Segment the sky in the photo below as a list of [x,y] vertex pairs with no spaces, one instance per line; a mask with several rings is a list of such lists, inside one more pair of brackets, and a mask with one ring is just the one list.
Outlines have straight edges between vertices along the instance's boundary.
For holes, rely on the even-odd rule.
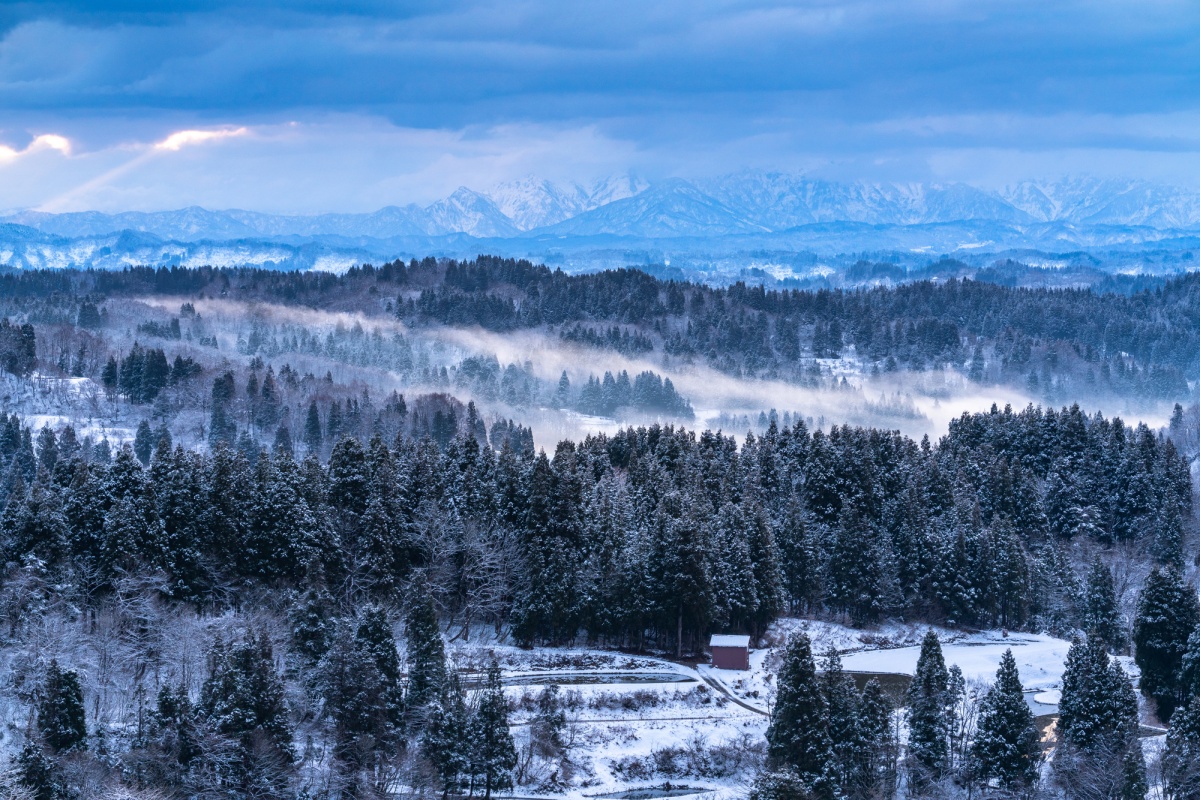
[[386,205],[433,202],[463,185],[478,189],[529,176],[583,183],[628,171],[648,179],[702,177],[749,169],[802,172],[841,180],[963,182],[996,187],[1022,180],[1081,174],[1200,186],[1200,4],[1190,0],[796,0],[789,2],[674,0],[443,0],[439,2],[214,0],[6,3],[0,4],[0,210],[159,210],[193,205],[292,213],[374,210]]

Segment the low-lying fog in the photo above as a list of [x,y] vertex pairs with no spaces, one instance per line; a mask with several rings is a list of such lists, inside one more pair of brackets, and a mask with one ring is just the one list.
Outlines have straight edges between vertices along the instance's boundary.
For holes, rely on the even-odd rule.
[[[239,338],[246,340],[254,326],[298,325],[320,335],[362,327],[365,337],[388,343],[401,336],[421,367],[454,369],[468,356],[496,356],[502,369],[511,362],[542,382],[547,398],[565,370],[576,391],[589,377],[624,370],[633,376],[648,369],[670,380],[695,411],[695,420],[682,423],[697,430],[722,428],[739,436],[758,424],[760,413],[775,409],[781,416],[786,411],[822,428],[845,423],[898,430],[913,438],[942,436],[950,420],[966,412],[987,411],[993,404],[1021,409],[1030,403],[1059,406],[1077,402],[1086,409],[1157,427],[1165,425],[1171,412],[1168,404],[1136,404],[1128,399],[1056,396],[1051,403],[1011,387],[975,384],[954,370],[871,374],[852,359],[821,360],[824,388],[811,388],[777,380],[735,377],[701,365],[658,355],[640,358],[579,346],[537,331],[497,333],[477,328],[409,328],[395,319],[358,313],[312,310],[289,306],[211,299],[191,302],[220,341],[219,354],[234,361]],[[627,425],[671,420],[630,411],[616,420],[552,408],[546,402],[515,408],[498,400],[476,397],[468,387],[452,384],[448,387],[383,368],[356,366],[324,356],[287,351],[267,360],[278,368],[285,363],[302,372],[324,375],[328,370],[339,383],[358,383],[378,397],[397,391],[410,395],[446,390],[464,402],[474,399],[486,418],[502,416],[533,428],[537,446],[549,448],[563,438],[577,439],[589,433],[612,432]],[[167,314],[176,314],[182,298],[150,297],[137,301]]]

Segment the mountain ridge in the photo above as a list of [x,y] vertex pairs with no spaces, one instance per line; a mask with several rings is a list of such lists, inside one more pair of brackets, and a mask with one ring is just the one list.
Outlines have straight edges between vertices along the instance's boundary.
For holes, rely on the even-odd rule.
[[127,229],[181,241],[220,240],[259,237],[340,235],[381,239],[408,236],[465,234],[479,238],[513,238],[546,234],[571,236],[607,234],[645,238],[775,233],[819,223],[864,223],[872,225],[920,225],[983,220],[1008,225],[1062,222],[1078,225],[1114,225],[1168,230],[1200,228],[1200,192],[1141,181],[1066,178],[1055,181],[1024,181],[995,191],[960,183],[839,182],[780,172],[742,172],[711,179],[646,181],[631,175],[617,175],[586,186],[528,177],[479,191],[462,185],[447,197],[427,205],[389,205],[369,213],[271,214],[238,209],[212,210],[197,206],[159,212],[19,212],[0,217],[0,222],[21,224],[45,232],[71,237],[103,235]]
[[[389,205],[372,212],[282,215],[237,209],[211,210],[196,206],[162,212],[20,212],[0,217],[0,265],[19,269],[72,266],[111,269],[136,264],[162,266],[249,265],[341,271],[356,263],[433,255],[463,258],[486,252],[534,259],[576,270],[672,261],[702,266],[707,258],[730,261],[736,253],[888,254],[902,261],[936,254],[983,253],[1028,248],[1052,254],[1101,248],[1189,250],[1200,237],[1200,192],[1142,182],[1072,178],[1051,182],[1021,182],[997,191],[962,184],[838,182],[779,172],[745,172],[714,179],[648,181],[625,174],[583,186],[530,178],[479,191],[464,187],[429,205]],[[1122,268],[1140,269],[1130,255]]]

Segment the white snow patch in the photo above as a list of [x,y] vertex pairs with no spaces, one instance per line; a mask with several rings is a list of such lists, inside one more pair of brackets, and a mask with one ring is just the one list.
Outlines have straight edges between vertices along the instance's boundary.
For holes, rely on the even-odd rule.
[[1061,689],[1050,689],[1043,691],[1037,692],[1033,698],[1035,702],[1050,705],[1059,705],[1061,701]]

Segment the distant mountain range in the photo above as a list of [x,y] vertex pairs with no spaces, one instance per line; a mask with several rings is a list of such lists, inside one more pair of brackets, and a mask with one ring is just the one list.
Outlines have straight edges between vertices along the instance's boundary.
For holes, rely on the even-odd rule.
[[258,264],[278,267],[340,269],[358,261],[413,254],[473,254],[484,251],[543,257],[577,268],[600,265],[632,259],[667,251],[727,253],[757,249],[838,253],[890,250],[925,253],[1031,248],[1061,252],[1098,247],[1189,246],[1200,230],[1200,192],[1137,181],[1079,178],[1021,183],[996,191],[960,184],[836,182],[783,173],[745,172],[706,180],[648,182],[627,174],[583,186],[529,178],[478,191],[463,187],[431,205],[390,206],[371,213],[300,216],[192,207],[173,211],[116,213],[24,211],[0,217],[0,264],[21,268],[43,266],[118,267],[128,264]]

